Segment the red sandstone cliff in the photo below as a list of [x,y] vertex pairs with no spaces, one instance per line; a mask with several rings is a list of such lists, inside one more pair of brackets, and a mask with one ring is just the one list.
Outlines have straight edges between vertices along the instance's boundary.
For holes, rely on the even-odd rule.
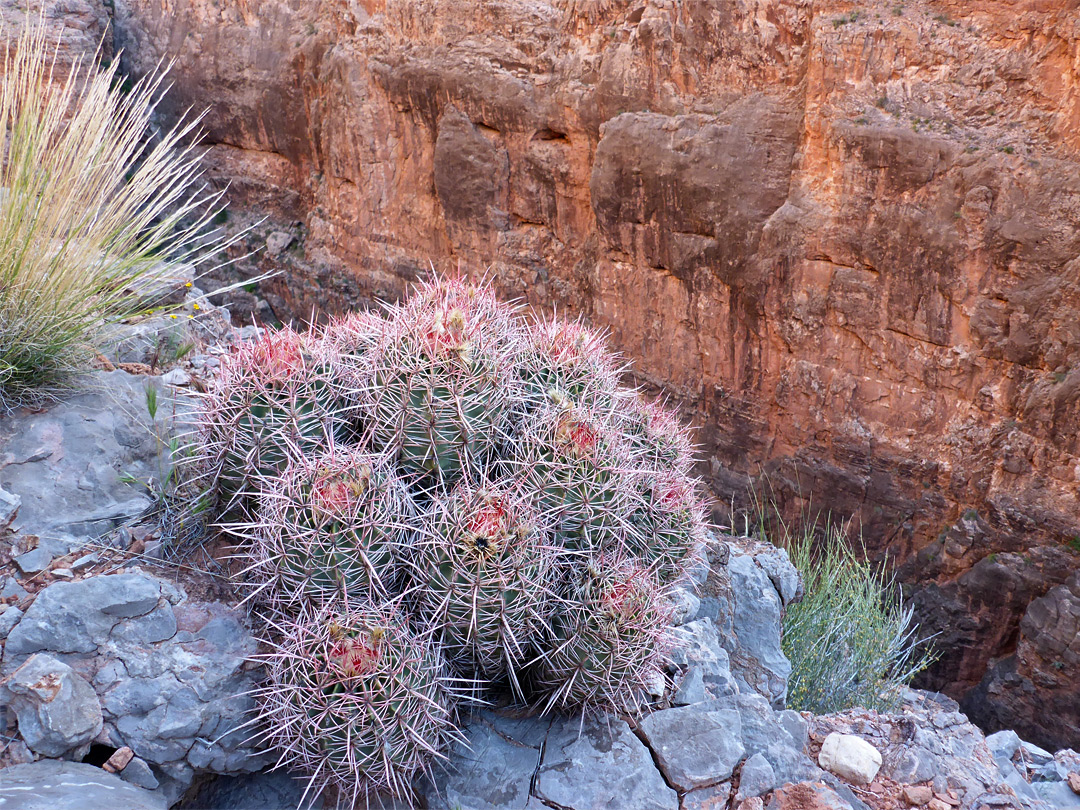
[[323,0],[115,0],[115,35],[130,71],[147,71],[161,56],[177,56],[173,108],[210,106],[208,164],[241,209],[266,214],[297,241],[276,257],[290,277],[270,292],[282,314],[394,296],[428,266],[490,269],[505,293],[584,314],[606,329],[647,380],[681,400],[697,423],[712,482],[721,494],[743,488],[747,475],[765,471],[789,507],[812,494],[814,505],[859,518],[871,549],[894,558],[944,656],[928,684],[979,697],[967,705],[976,717],[1054,746],[1079,743],[1080,591],[1066,581],[1080,562],[1080,4],[1077,0],[841,2],[837,0]]

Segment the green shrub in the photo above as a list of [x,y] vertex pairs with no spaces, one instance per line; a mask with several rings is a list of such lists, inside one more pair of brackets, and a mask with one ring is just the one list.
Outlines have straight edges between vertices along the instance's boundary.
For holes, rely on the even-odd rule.
[[197,154],[186,143],[194,133],[195,119],[160,135],[153,147],[147,144],[152,114],[162,94],[162,74],[124,86],[113,69],[95,70],[77,62],[65,76],[42,16],[29,15],[18,41],[7,49],[0,95],[0,155],[7,155],[0,172],[0,401],[0,410],[54,396],[93,357],[96,332],[106,323],[125,318],[148,305],[147,297],[171,271],[163,260],[197,262],[216,254],[230,243],[206,236],[220,197],[198,184]]
[[841,527],[827,525],[819,538],[813,524],[801,533],[785,533],[783,544],[804,581],[805,595],[801,602],[789,606],[784,619],[782,649],[792,663],[788,700],[791,708],[822,714],[858,707],[887,712],[898,707],[904,687],[936,658],[924,639],[919,639],[911,605],[905,604],[893,578],[881,567],[863,559],[852,550]]

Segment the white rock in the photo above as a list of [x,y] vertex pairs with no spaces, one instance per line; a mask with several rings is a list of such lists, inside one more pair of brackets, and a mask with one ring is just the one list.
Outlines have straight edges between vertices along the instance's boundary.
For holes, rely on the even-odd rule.
[[165,384],[173,386],[185,386],[190,384],[191,378],[184,370],[178,368],[170,371],[162,376],[161,380]]
[[818,758],[819,766],[855,784],[861,785],[870,783],[875,778],[882,763],[882,756],[875,747],[858,736],[833,732],[826,737]]
[[293,235],[279,231],[275,231],[268,236],[266,240],[266,251],[268,255],[275,258],[290,246],[294,240]]

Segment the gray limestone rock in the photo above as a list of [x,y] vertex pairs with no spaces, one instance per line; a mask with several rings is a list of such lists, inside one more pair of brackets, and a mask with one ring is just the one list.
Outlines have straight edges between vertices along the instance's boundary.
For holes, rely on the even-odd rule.
[[10,605],[3,613],[0,613],[0,640],[4,640],[9,636],[11,631],[17,626],[24,615],[23,611],[18,608]]
[[100,700],[104,724],[100,740],[115,747],[129,746],[171,796],[180,794],[196,769],[225,773],[252,772],[268,764],[270,755],[255,755],[241,726],[254,703],[250,693],[259,675],[245,664],[258,646],[246,628],[241,613],[218,603],[187,602],[183,593],[171,584],[139,572],[90,578],[76,582],[57,582],[44,589],[9,635],[0,665],[0,673],[10,674],[30,656],[43,652],[69,665],[89,681]]
[[149,612],[159,603],[160,586],[152,579],[136,573],[88,578],[78,582],[59,582],[51,585],[39,594],[16,629],[8,636],[3,661],[3,671],[10,672],[21,658],[38,651],[65,653],[92,653],[107,641],[114,627],[121,619],[135,617]]
[[167,804],[165,797],[125,782],[120,777],[88,764],[44,759],[36,762],[18,765],[0,770],[0,807],[21,810],[88,810],[92,808],[106,808],[110,810],[166,810]]
[[24,576],[31,576],[47,569],[52,561],[53,555],[44,547],[40,546],[13,558],[14,562],[20,572]]
[[796,748],[801,751],[805,749],[809,737],[808,728],[808,724],[801,714],[792,710],[785,710],[777,713],[777,718],[781,725],[793,739]]
[[794,739],[781,722],[777,713],[773,711],[767,699],[755,693],[737,695],[733,700],[741,717],[742,739],[748,758],[760,752],[773,769],[779,784],[819,779],[823,773],[802,751],[802,745]]
[[1080,810],[1080,796],[1073,792],[1065,782],[1036,782],[1031,786],[1037,794],[1040,799],[1056,810]]
[[738,690],[731,672],[730,660],[727,652],[721,644],[720,636],[714,623],[706,619],[700,619],[672,629],[674,644],[670,657],[673,666],[680,669],[695,666],[700,670],[704,686],[711,697],[720,697],[735,694]]
[[[145,388],[148,378],[117,371],[90,373],[88,390],[39,413],[16,412],[0,418],[0,487],[21,499],[21,506],[11,525],[15,531],[43,536],[58,533],[80,537],[100,535],[145,510],[150,501],[138,487],[127,483],[127,475],[143,481],[163,475],[158,455],[162,446],[147,413]],[[159,423],[172,405],[163,399],[159,412]]]
[[726,810],[731,793],[731,782],[725,782],[721,784],[698,789],[687,793],[681,799],[681,810]]
[[[791,666],[781,649],[781,611],[784,603],[768,572],[759,564],[758,557],[732,550],[727,569],[734,597],[732,624],[734,648],[728,647],[731,658],[731,670],[742,692],[755,691],[767,697],[775,708],[783,709]],[[771,567],[779,566],[777,555],[769,553],[763,556]]]
[[686,672],[672,698],[672,705],[677,706],[685,706],[700,703],[707,699],[701,668],[692,664]]
[[768,760],[759,752],[750,757],[743,763],[740,773],[739,789],[736,799],[740,801],[755,796],[763,796],[778,786],[775,772]]
[[88,743],[101,732],[103,723],[101,708],[96,694],[88,682],[70,667],[48,655],[39,654],[32,657],[2,683],[11,696],[10,705],[16,715],[20,736],[33,751],[46,757],[59,757]]
[[640,729],[668,782],[682,792],[728,780],[744,753],[740,715],[732,699],[728,698],[685,707],[675,708],[655,712],[641,720]]
[[638,810],[679,810],[678,795],[666,783],[654,765],[649,751],[623,720],[612,717],[586,718],[568,718],[556,720],[550,730],[535,784],[535,795],[545,803],[570,810],[592,810],[596,808],[634,808]]
[[142,759],[138,757],[133,757],[120,773],[121,778],[130,783],[149,790],[156,790],[159,786],[159,781],[154,775],[149,765]]
[[0,580],[0,600],[7,599],[13,597],[21,599],[29,594],[21,585],[16,578],[11,575]]
[[21,498],[17,495],[10,493],[0,486],[0,530],[4,529],[14,521],[21,504]]
[[700,606],[700,600],[696,594],[691,591],[689,587],[674,587],[670,594],[672,605],[672,624],[677,626],[685,624],[696,619]]
[[1010,761],[1019,749],[1021,744],[1021,740],[1015,731],[1007,730],[1003,730],[990,735],[986,737],[986,743],[992,753],[996,758],[1000,757]]
[[525,718],[521,721],[503,718],[494,712],[487,711],[476,714],[464,730],[467,743],[455,745],[444,773],[439,773],[435,784],[428,784],[425,789],[427,807],[433,810],[523,810],[529,804],[531,780],[540,762],[540,745],[551,720],[538,718]]
[[[308,782],[306,778],[283,771],[276,771],[235,776],[222,776],[207,781],[194,790],[194,794],[186,797],[174,810],[294,810],[298,808],[312,810],[312,798],[310,794],[304,799]],[[371,810],[382,810],[378,801],[371,801]]]

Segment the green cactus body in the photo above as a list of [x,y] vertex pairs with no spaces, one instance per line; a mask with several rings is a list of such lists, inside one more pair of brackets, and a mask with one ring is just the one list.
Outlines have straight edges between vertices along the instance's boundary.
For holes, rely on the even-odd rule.
[[520,333],[508,308],[500,306],[489,291],[450,281],[440,288],[423,289],[413,302],[393,312],[377,346],[368,352],[365,401],[372,440],[377,446],[393,450],[402,469],[425,480],[448,486],[465,471],[482,472],[489,456],[507,434],[511,417],[523,395],[514,373],[515,359],[520,349]]
[[243,346],[225,365],[214,387],[205,400],[199,415],[199,433],[202,438],[202,458],[217,468],[220,495],[228,499],[227,509],[254,493],[257,479],[274,476],[292,458],[318,451],[329,440],[344,438],[357,408],[338,375],[334,358],[320,342],[286,328],[266,335],[254,343]]
[[667,645],[665,631],[670,621],[669,608],[661,596],[654,572],[632,560],[604,553],[582,569],[573,582],[569,598],[553,620],[547,644],[534,669],[533,684],[546,709],[576,707],[625,711],[636,707],[639,694],[648,676],[661,669]]
[[271,592],[291,602],[301,599],[323,602],[343,595],[381,600],[393,594],[399,575],[399,564],[411,534],[416,511],[411,496],[386,459],[343,446],[318,457],[296,460],[278,477],[267,481],[260,497],[256,539],[264,564],[256,570]]
[[409,794],[415,776],[428,770],[434,757],[444,757],[449,742],[459,736],[455,729],[443,657],[428,635],[414,632],[396,606],[326,607],[314,614],[303,615],[268,659],[269,683],[257,696],[269,742],[285,751],[282,764],[295,765],[315,774],[319,788],[333,787],[356,802],[360,796],[374,790],[387,791],[401,798]]
[[552,525],[567,549],[583,551],[596,547],[598,536],[620,531],[626,526],[632,507],[629,497],[628,458],[617,437],[589,412],[575,406],[558,392],[552,392],[551,401],[531,417],[531,423],[520,439],[517,465],[535,500],[545,522]]
[[684,571],[694,552],[705,540],[705,524],[702,504],[695,494],[695,481],[687,476],[672,472],[642,474],[638,480],[639,504],[630,519],[632,529],[623,535],[622,550],[656,570],[661,584],[666,585],[674,581]]
[[551,609],[557,554],[537,525],[536,518],[524,501],[504,489],[459,484],[450,495],[432,505],[420,543],[417,572],[419,608],[424,616],[442,631],[446,652],[486,679],[509,674],[513,685],[515,670],[527,659]]

